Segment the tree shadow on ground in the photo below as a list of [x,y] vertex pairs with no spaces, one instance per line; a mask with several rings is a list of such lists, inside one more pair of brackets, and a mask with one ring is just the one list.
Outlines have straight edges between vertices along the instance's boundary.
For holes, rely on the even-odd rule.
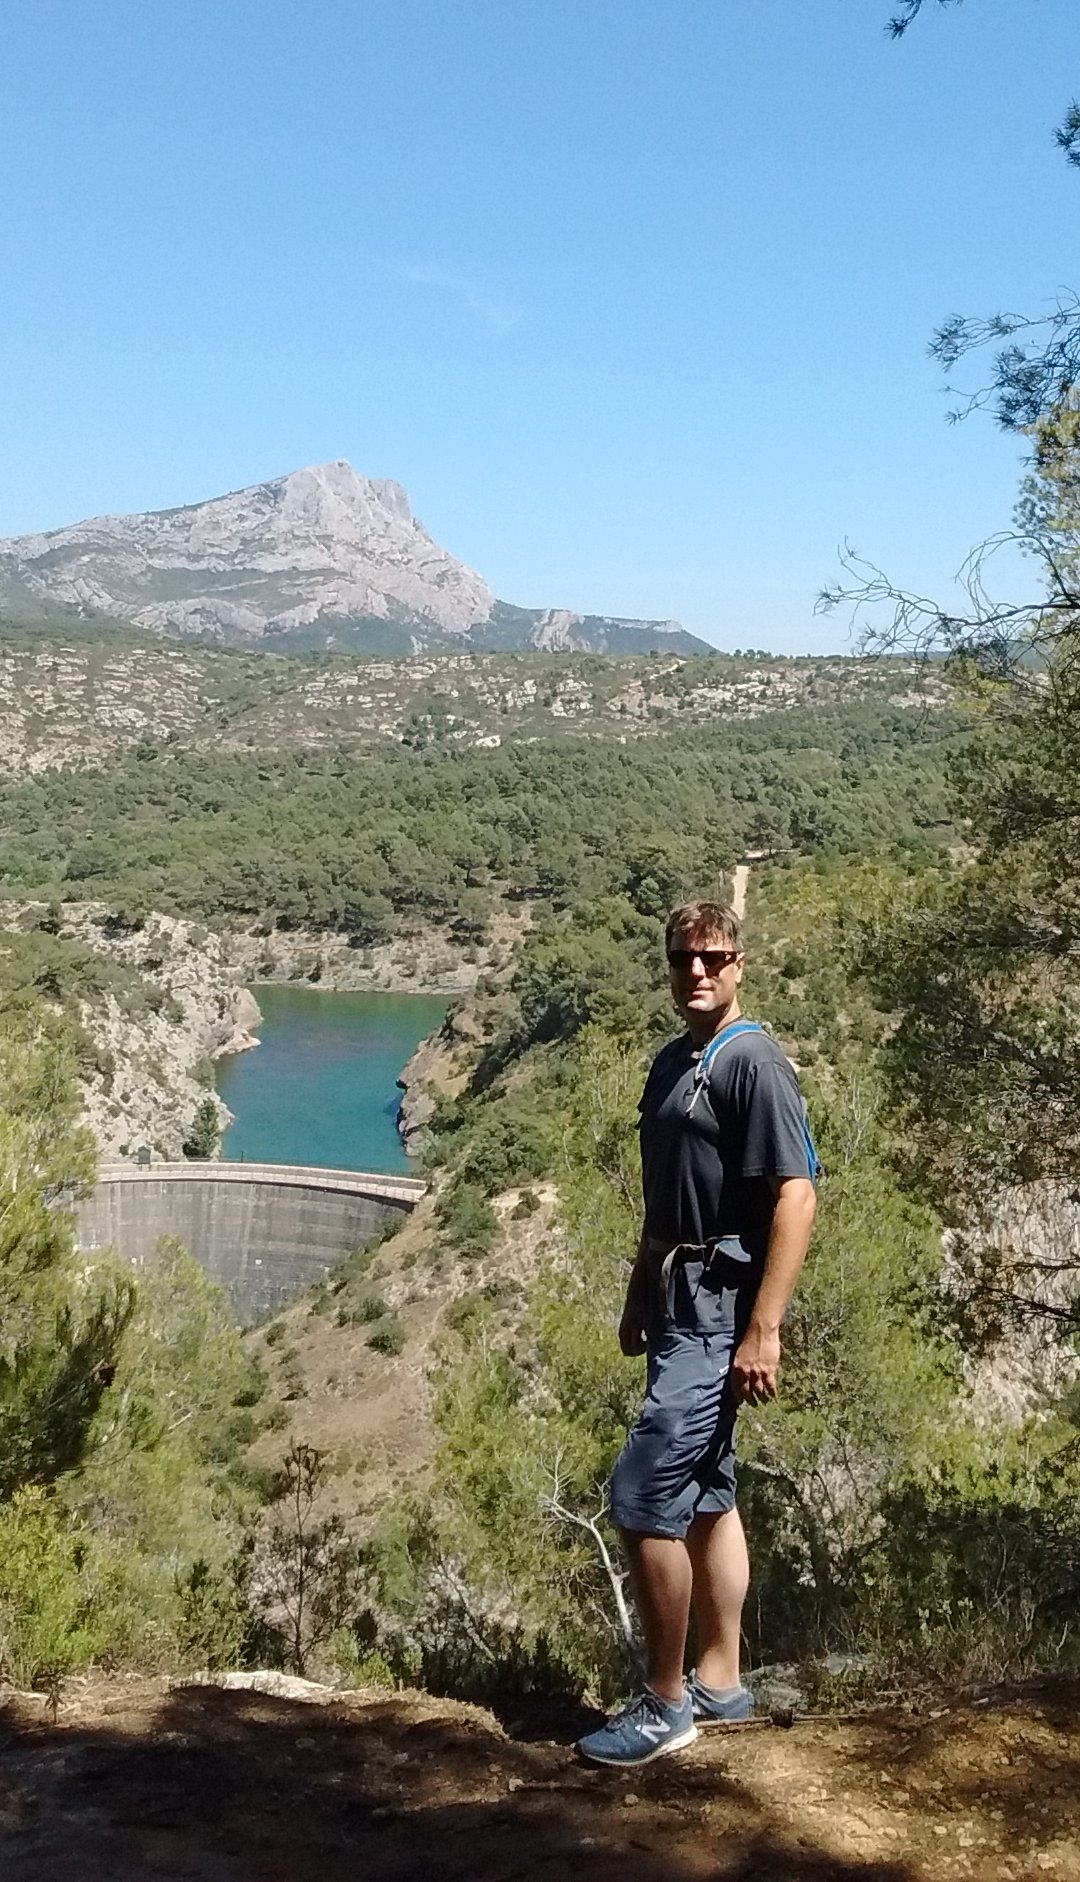
[[758,1799],[726,1772],[719,1755],[706,1762],[667,1761],[635,1773],[590,1770],[566,1746],[510,1743],[471,1709],[412,1697],[313,1706],[253,1693],[194,1687],[125,1698],[122,1686],[107,1719],[62,1715],[56,1726],[17,1707],[0,1707],[0,1764],[6,1784],[0,1811],[0,1874],[10,1882],[261,1882],[399,1882],[437,1874],[442,1882],[511,1882],[536,1877],[613,1882],[914,1882],[919,1872],[902,1862],[840,1861],[767,1816]]

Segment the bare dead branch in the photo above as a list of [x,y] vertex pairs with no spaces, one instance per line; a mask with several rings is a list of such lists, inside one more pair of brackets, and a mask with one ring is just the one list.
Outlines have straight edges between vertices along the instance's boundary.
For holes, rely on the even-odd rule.
[[611,1591],[620,1633],[629,1653],[636,1659],[637,1651],[632,1619],[625,1595],[626,1574],[616,1568],[599,1525],[600,1518],[606,1513],[606,1501],[602,1502],[594,1517],[586,1517],[573,1510],[562,1500],[560,1478],[561,1453],[557,1453],[551,1466],[552,1492],[540,1498],[540,1509],[548,1519],[582,1529],[592,1538]]

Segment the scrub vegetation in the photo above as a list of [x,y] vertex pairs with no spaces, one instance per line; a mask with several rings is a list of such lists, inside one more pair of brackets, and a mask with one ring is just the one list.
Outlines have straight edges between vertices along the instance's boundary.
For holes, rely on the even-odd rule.
[[[748,976],[747,1008],[772,1022],[801,1061],[826,1172],[811,1259],[788,1321],[781,1399],[741,1418],[741,1500],[756,1571],[745,1627],[752,1665],[846,1657],[849,1671],[833,1680],[840,1695],[921,1681],[1006,1677],[1075,1661],[1071,1605],[1080,1551],[1076,1371],[1068,1365],[1054,1394],[1034,1382],[1019,1404],[994,1382],[1001,1335],[974,1340],[966,1279],[942,1256],[942,1227],[900,1127],[891,1070],[895,1024],[859,973],[858,914],[889,903],[908,872],[887,860],[816,866],[800,860],[762,870],[750,921],[756,954]],[[456,1690],[488,1690],[498,1667],[518,1666],[517,1677],[612,1697],[626,1683],[625,1650],[604,1542],[617,1562],[616,1539],[604,1521],[605,1483],[640,1395],[640,1365],[620,1358],[613,1333],[640,1223],[635,1107],[649,1053],[670,1028],[658,982],[659,924],[634,927],[626,910],[618,1008],[590,1014],[588,997],[565,1001],[565,964],[559,966],[561,1033],[530,1025],[522,1012],[551,940],[527,942],[515,989],[490,1004],[490,1044],[479,1053],[470,1092],[442,1113],[438,1157],[450,1170],[502,1168],[501,1120],[509,1110],[548,1142],[548,1171],[559,1184],[562,1230],[520,1311],[474,1296],[447,1328],[436,1413],[440,1434],[436,1505],[396,1514],[372,1552],[396,1666],[432,1674],[424,1644],[435,1626],[444,1648],[436,1674]],[[1022,1289],[1003,1302],[1002,1313],[1031,1318]],[[583,913],[576,924],[583,963],[593,955]]]
[[[781,1400],[742,1418],[742,1503],[757,1571],[746,1625],[751,1661],[837,1664],[840,1695],[927,1682],[1006,1678],[1077,1665],[1074,1591],[1080,1566],[1080,1271],[1077,1209],[1080,1013],[1077,997],[1080,731],[1076,622],[1080,619],[1080,431],[1072,398],[1036,426],[1019,518],[1048,570],[1047,596],[1025,614],[927,622],[898,594],[890,643],[942,645],[970,703],[968,735],[935,753],[947,815],[932,853],[921,807],[862,841],[768,844],[753,873],[747,1007],[768,1021],[801,1064],[826,1170],[812,1256],[789,1318]],[[441,1434],[436,1507],[396,1513],[373,1556],[401,1664],[482,1691],[514,1666],[519,1678],[611,1696],[626,1684],[617,1562],[603,1488],[640,1393],[639,1368],[621,1359],[612,1334],[639,1228],[634,1108],[648,1057],[669,1026],[659,975],[661,910],[706,879],[684,868],[677,840],[657,856],[651,877],[551,903],[521,949],[513,978],[478,1003],[482,1034],[465,1093],[439,1115],[437,1161],[449,1175],[444,1212],[481,1196],[488,1161],[502,1183],[525,1179],[505,1167],[506,1118],[548,1147],[547,1173],[559,1183],[562,1228],[521,1312],[508,1317],[480,1295],[448,1327],[436,1416]],[[437,1668],[424,1650],[433,1633],[443,1643]]]

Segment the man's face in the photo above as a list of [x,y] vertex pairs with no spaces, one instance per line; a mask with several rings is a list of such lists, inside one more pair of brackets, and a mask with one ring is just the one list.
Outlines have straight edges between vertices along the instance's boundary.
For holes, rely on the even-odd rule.
[[681,1015],[689,1021],[694,1017],[705,1019],[724,1013],[734,1003],[743,974],[745,956],[720,934],[690,935],[678,932],[672,936],[668,952],[670,980],[674,1003]]

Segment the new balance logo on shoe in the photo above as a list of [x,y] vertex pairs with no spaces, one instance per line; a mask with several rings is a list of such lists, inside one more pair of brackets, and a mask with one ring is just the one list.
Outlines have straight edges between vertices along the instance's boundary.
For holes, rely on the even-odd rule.
[[583,1756],[594,1762],[617,1766],[637,1765],[676,1751],[692,1743],[697,1735],[690,1693],[685,1691],[680,1702],[667,1702],[647,1688],[596,1731],[579,1740],[578,1748]]

